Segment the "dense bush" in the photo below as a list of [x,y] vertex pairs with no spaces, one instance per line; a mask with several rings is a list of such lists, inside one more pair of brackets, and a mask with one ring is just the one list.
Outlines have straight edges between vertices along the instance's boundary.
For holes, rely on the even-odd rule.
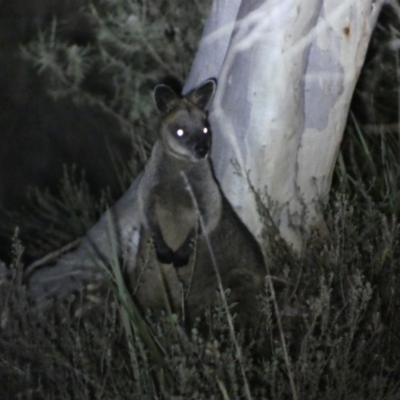
[[331,238],[310,237],[307,252],[299,259],[293,259],[278,246],[273,246],[269,266],[271,275],[267,278],[265,294],[260,300],[263,307],[263,318],[252,332],[233,331],[229,326],[224,306],[206,311],[204,319],[195,326],[185,327],[181,316],[166,314],[155,319],[148,313],[143,320],[123,292],[115,287],[99,304],[91,304],[86,297],[74,296],[45,310],[39,311],[29,308],[24,301],[24,292],[13,285],[2,301],[2,328],[0,338],[0,388],[9,396],[19,394],[24,398],[105,398],[178,398],[251,398],[269,398],[276,399],[297,398],[322,399],[396,399],[399,394],[400,317],[397,311],[399,306],[399,232],[397,224],[372,205],[366,210],[359,211],[342,195],[336,195],[326,213]]

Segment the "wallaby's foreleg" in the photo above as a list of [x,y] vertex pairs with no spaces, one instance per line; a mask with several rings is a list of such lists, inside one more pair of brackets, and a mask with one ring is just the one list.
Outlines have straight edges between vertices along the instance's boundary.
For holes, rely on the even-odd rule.
[[162,235],[162,233],[158,225],[156,225],[152,230],[152,237],[155,250],[158,261],[159,261],[164,264],[170,264],[173,262],[174,258],[174,253],[172,249],[168,246],[164,239]]
[[150,230],[151,236],[156,254],[158,261],[164,264],[170,264],[173,262],[174,254],[173,250],[171,249],[165,241],[156,217],[155,211],[155,207],[152,207],[153,204],[150,204],[146,212],[148,229]]
[[197,232],[196,228],[193,228],[189,233],[183,244],[175,251],[173,258],[173,263],[174,267],[182,267],[187,265],[190,257],[193,252],[195,240],[196,238],[196,232]]

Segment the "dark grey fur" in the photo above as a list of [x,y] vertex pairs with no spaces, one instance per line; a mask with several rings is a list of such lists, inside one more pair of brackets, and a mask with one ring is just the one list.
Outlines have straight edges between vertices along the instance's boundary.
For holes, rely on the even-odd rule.
[[154,147],[138,189],[138,200],[141,219],[141,238],[136,266],[128,268],[132,289],[139,303],[147,307],[164,307],[167,297],[175,308],[185,307],[191,316],[195,315],[205,306],[214,304],[217,297],[218,285],[217,268],[224,288],[232,290],[227,300],[238,303],[235,309],[240,315],[240,320],[252,320],[257,314],[256,295],[262,291],[265,271],[262,253],[256,240],[238,217],[222,193],[214,177],[209,157],[211,142],[211,132],[207,122],[206,109],[212,98],[216,87],[215,80],[208,80],[183,98],[179,98],[171,89],[164,85],[155,88],[155,104],[164,115],[160,130],[160,137]]

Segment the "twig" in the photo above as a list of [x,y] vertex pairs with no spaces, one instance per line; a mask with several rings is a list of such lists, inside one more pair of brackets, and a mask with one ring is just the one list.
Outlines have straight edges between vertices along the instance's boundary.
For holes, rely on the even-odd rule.
[[38,260],[29,265],[26,269],[25,274],[26,276],[30,275],[33,271],[39,267],[43,266],[48,263],[48,262],[58,258],[62,255],[76,248],[77,248],[81,241],[81,238],[79,238],[71,242],[64,246],[50,253]]
[[197,211],[199,216],[200,225],[205,238],[208,249],[211,259],[217,278],[219,291],[220,291],[223,304],[227,317],[229,327],[230,335],[235,347],[236,352],[236,356],[239,362],[240,367],[242,376],[244,383],[245,392],[247,400],[251,400],[252,398],[248,381],[246,375],[243,363],[243,358],[241,349],[237,340],[233,324],[232,317],[230,313],[227,301],[218,268],[213,250],[207,234],[205,228],[204,220],[199,210],[198,204],[191,186],[184,172],[181,172],[187,188]]

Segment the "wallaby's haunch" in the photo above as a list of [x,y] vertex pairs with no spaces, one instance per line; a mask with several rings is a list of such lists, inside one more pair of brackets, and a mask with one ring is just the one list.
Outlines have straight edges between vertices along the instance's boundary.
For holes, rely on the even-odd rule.
[[[192,316],[205,306],[213,304],[217,296],[218,285],[217,268],[224,288],[231,291],[228,301],[238,303],[233,312],[239,312],[241,320],[254,317],[256,310],[256,295],[262,290],[265,273],[262,254],[257,242],[235,213],[221,191],[214,177],[209,157],[211,145],[211,131],[207,121],[206,109],[212,98],[216,88],[215,80],[208,80],[181,99],[167,85],[157,85],[154,94],[156,107],[163,115],[159,138],[155,144],[138,189],[139,207],[141,218],[141,239],[136,267],[131,271],[130,280],[135,296],[142,305],[153,307],[163,307],[167,297],[176,309],[184,305]],[[180,291],[183,286],[185,295]]]

